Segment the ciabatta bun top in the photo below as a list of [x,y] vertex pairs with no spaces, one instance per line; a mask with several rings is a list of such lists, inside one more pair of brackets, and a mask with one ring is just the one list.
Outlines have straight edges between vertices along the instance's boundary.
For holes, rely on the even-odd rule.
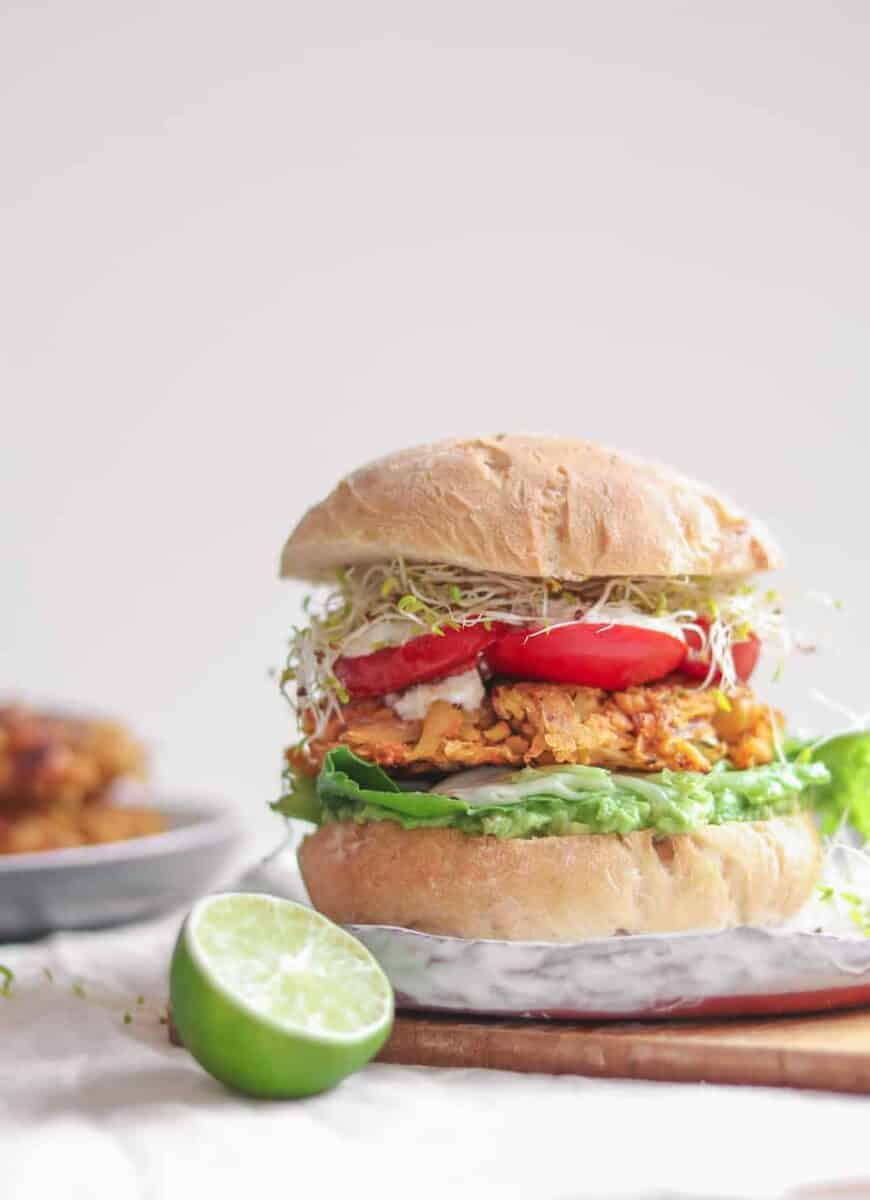
[[354,471],[302,518],[285,545],[281,562],[281,576],[317,580],[327,578],[339,567],[402,556],[410,560],[430,560],[501,573],[572,580],[590,576],[639,575],[744,575],[781,566],[780,555],[765,528],[710,488],[665,468],[585,441],[562,437],[500,434],[486,437],[449,440],[396,452]]

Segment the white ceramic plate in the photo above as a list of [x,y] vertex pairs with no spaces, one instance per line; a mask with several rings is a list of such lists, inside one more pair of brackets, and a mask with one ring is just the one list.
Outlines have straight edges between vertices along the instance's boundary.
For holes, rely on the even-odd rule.
[[234,858],[243,837],[239,815],[210,803],[169,798],[163,803],[159,797],[148,801],[162,813],[169,827],[165,832],[103,845],[0,856],[0,942],[27,939],[58,930],[108,927],[148,917],[180,907],[224,881],[221,875]]

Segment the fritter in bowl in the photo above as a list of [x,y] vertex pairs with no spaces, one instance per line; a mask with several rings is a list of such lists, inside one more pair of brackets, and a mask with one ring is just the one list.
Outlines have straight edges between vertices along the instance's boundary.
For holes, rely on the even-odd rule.
[[113,790],[120,781],[143,778],[145,759],[143,747],[118,722],[49,714],[18,705],[0,706],[0,854],[38,851],[118,841],[163,830],[162,816],[150,807],[115,804]]

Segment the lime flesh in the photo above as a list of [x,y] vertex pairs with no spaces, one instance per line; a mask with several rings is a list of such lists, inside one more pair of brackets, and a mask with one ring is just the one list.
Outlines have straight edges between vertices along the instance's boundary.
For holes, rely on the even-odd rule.
[[260,1097],[300,1097],[323,1091],[364,1065],[377,1053],[389,1034],[393,1017],[393,997],[389,982],[373,956],[360,942],[318,913],[294,902],[263,895],[233,893],[207,897],[196,905],[183,924],[173,955],[170,973],[170,997],[173,1020],[184,1045],[208,1072],[232,1088]]

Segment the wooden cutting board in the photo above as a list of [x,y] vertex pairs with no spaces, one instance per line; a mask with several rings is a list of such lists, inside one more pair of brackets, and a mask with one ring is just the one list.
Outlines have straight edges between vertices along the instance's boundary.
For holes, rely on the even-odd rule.
[[795,1087],[870,1094],[870,1008],[843,1013],[714,1021],[591,1023],[524,1021],[405,1014],[397,1016],[392,1036],[378,1058],[383,1062],[445,1067],[481,1067],[514,1071],[640,1079]]

